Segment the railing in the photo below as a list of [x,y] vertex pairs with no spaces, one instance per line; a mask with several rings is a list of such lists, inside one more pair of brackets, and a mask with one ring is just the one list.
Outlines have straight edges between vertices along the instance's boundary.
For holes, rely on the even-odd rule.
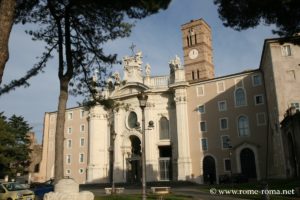
[[148,80],[147,76],[144,80],[144,83],[150,87],[158,88],[161,87],[167,87],[169,84],[169,76],[159,76],[155,77],[150,77]]

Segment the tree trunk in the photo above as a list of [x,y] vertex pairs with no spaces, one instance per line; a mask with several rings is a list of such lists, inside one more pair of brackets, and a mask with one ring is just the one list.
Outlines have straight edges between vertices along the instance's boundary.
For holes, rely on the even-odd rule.
[[9,56],[8,45],[10,33],[13,25],[14,19],[15,10],[16,0],[0,0],[0,49],[0,84],[1,86],[5,65],[8,60]]
[[68,98],[68,85],[69,81],[64,78],[60,78],[60,93],[59,97],[58,108],[56,126],[55,150],[55,181],[56,183],[60,180],[64,178],[64,134],[65,130],[64,130],[66,106]]

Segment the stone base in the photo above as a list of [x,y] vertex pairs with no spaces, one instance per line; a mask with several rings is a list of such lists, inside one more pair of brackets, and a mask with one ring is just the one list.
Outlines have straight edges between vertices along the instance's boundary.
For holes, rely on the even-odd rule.
[[72,179],[63,179],[59,181],[55,186],[54,192],[50,192],[46,194],[45,193],[44,200],[94,200],[94,194],[88,191],[85,191],[79,192],[79,184],[78,184]]

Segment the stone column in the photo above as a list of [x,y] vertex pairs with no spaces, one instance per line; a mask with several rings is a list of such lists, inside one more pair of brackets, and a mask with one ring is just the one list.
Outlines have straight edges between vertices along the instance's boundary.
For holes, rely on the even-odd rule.
[[98,105],[93,108],[92,107],[90,111],[89,122],[89,146],[87,176],[87,182],[91,183],[95,182],[99,183],[108,181],[108,151],[109,146],[108,141],[108,128],[107,113],[102,107]]
[[189,129],[188,124],[187,103],[187,94],[186,89],[183,85],[183,87],[176,88],[175,93],[175,98],[174,98],[176,105],[176,111],[177,127],[178,149],[178,158],[177,162],[178,168],[178,180],[186,180],[191,177],[191,173],[192,171],[191,166],[191,162],[189,144]]

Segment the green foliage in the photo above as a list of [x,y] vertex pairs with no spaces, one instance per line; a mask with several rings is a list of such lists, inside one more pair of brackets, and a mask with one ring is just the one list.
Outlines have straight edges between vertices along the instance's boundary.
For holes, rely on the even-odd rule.
[[72,79],[70,83],[72,95],[87,95],[91,93],[96,93],[94,87],[91,87],[93,81],[92,76],[96,73],[98,77],[97,85],[101,87],[105,85],[104,78],[108,75],[107,69],[117,62],[117,54],[105,54],[103,50],[102,45],[107,42],[115,39],[129,36],[134,23],[132,19],[141,19],[168,7],[170,0],[128,0],[124,1],[116,0],[65,0],[61,1],[51,0],[17,0],[16,23],[32,23],[37,24],[39,28],[35,30],[30,30],[26,32],[31,35],[33,40],[40,40],[46,42],[47,45],[39,61],[33,68],[29,70],[25,76],[10,83],[0,88],[0,96],[20,86],[29,86],[27,80],[41,72],[46,66],[47,61],[51,58],[54,49],[58,51],[59,65],[59,73],[62,78],[64,74],[68,82]]
[[273,30],[274,33],[283,36],[292,36],[300,32],[300,0],[214,0],[214,3],[219,7],[218,9],[219,15],[222,20],[224,25],[233,28],[238,31],[243,30],[249,28],[255,27],[261,23],[268,25],[274,25],[278,28]]
[[30,164],[29,159],[29,154],[31,150],[29,149],[30,141],[27,134],[31,129],[29,125],[24,119],[23,117],[14,115],[8,119],[0,112],[0,176],[8,175],[15,176],[17,172],[23,173]]

